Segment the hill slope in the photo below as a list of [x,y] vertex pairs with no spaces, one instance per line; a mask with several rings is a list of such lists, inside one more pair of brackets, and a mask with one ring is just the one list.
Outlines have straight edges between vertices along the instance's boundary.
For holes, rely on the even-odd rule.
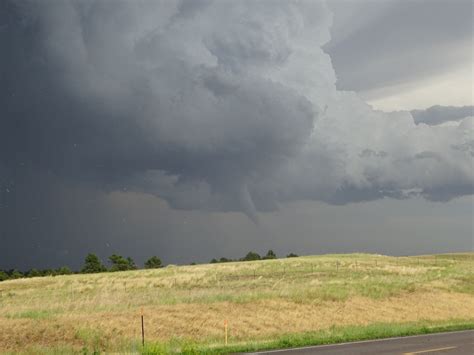
[[163,269],[49,277],[13,280],[0,283],[0,351],[79,351],[84,348],[92,350],[141,350],[141,335],[140,312],[144,312],[146,342],[158,352],[197,347],[211,349],[217,347],[223,352],[224,320],[228,320],[229,344],[238,346],[230,349],[274,346],[275,339],[279,341],[278,346],[344,340],[351,337],[362,338],[428,330],[432,325],[470,327],[474,324],[474,253],[431,256],[393,257],[360,254],[312,256],[263,261],[187,266],[170,266]]

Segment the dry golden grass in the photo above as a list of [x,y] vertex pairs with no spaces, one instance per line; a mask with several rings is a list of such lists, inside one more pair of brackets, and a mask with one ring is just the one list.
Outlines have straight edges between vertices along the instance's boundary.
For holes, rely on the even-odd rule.
[[14,280],[0,283],[0,350],[9,351],[24,350],[31,346],[53,347],[64,343],[78,348],[92,346],[116,351],[140,336],[140,308],[144,310],[147,340],[166,342],[174,338],[192,339],[209,344],[221,342],[224,318],[229,320],[231,341],[239,342],[270,338],[283,334],[325,329],[335,325],[366,325],[378,322],[409,322],[421,320],[440,321],[454,319],[474,320],[473,254],[430,257],[395,258],[382,256],[354,254],[299,258],[256,262],[170,267],[164,269],[87,275],[75,275]]

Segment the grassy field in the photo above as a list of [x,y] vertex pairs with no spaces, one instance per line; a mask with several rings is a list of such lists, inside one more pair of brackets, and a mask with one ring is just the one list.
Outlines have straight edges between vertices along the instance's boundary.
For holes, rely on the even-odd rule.
[[[117,351],[155,353],[216,353],[324,343],[446,330],[474,328],[474,253],[429,256],[395,257],[361,254],[312,256],[277,260],[188,266],[169,266],[162,269],[83,275],[75,275],[11,280],[0,283],[0,351],[16,353],[89,353],[100,351]],[[141,347],[140,310],[144,312],[146,347]],[[224,346],[224,320],[228,320],[229,345]]]

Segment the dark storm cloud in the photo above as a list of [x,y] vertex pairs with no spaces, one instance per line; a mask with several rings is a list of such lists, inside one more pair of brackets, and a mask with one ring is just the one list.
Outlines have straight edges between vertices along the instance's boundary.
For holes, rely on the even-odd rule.
[[[467,117],[443,126],[416,125],[410,112],[385,113],[374,110],[353,93],[337,91],[330,57],[320,48],[330,40],[329,32],[332,15],[323,2],[257,1],[81,1],[0,1],[0,166],[0,238],[3,244],[0,265],[39,265],[46,257],[50,266],[68,262],[68,255],[82,255],[92,250],[104,256],[116,252],[144,258],[153,246],[176,255],[215,257],[200,250],[215,245],[226,251],[227,243],[221,236],[234,237],[234,258],[263,230],[238,214],[221,212],[243,212],[255,222],[259,212],[274,212],[292,201],[315,200],[337,205],[388,198],[404,199],[421,196],[438,202],[473,193],[472,146],[472,118]],[[192,215],[199,210],[219,212],[218,217]],[[435,121],[455,119],[449,111],[446,118],[437,117]],[[193,255],[181,249],[191,244]],[[195,220],[188,226],[183,214]]]
[[424,110],[412,110],[411,113],[414,119],[417,124],[424,123],[430,125],[436,125],[451,121],[459,121],[467,117],[474,116],[473,112],[474,106],[466,106],[460,107],[435,105],[431,107]]
[[[272,166],[289,157],[308,139],[317,111],[306,98],[289,88],[257,75],[250,75],[247,68],[284,60],[289,51],[282,34],[274,33],[274,26],[265,24],[263,20],[272,16],[285,16],[286,5],[253,15],[243,6],[237,6],[253,29],[247,30],[247,24],[235,24],[218,32],[212,28],[202,34],[205,46],[198,48],[192,44],[193,19],[189,20],[190,14],[207,8],[207,3],[143,3],[134,8],[130,3],[72,2],[3,2],[2,41],[7,47],[0,63],[3,69],[2,105],[5,109],[1,133],[2,163],[10,168],[22,160],[42,170],[50,170],[63,177],[111,186],[140,179],[137,175],[159,170],[178,177],[173,184],[178,187],[190,181],[204,181],[220,196],[210,201],[210,208],[254,210],[246,185],[249,174],[266,174]],[[154,11],[171,6],[165,19],[156,18],[145,28],[140,28],[133,12]],[[129,37],[133,35],[133,31],[140,31],[132,44]],[[186,59],[188,49],[198,51]],[[188,203],[175,202],[177,208]],[[267,34],[275,37],[265,41]],[[202,52],[203,58],[193,58]]]
[[333,0],[328,3],[335,13],[331,41],[325,47],[331,57],[338,79],[337,85],[339,89],[362,91],[372,90],[401,83],[412,82],[428,77],[445,73],[461,65],[469,65],[472,61],[472,0],[432,0],[428,1],[418,0],[402,1],[396,0],[362,1]]
[[[409,112],[387,114],[373,110],[354,94],[337,91],[330,58],[321,48],[329,39],[331,13],[323,2],[300,2],[274,1],[225,3],[217,1],[148,2],[68,1],[2,1],[0,38],[4,48],[0,61],[2,73],[1,99],[0,161],[3,189],[24,174],[27,166],[29,176],[50,174],[58,179],[99,191],[131,190],[163,197],[173,208],[221,211],[242,211],[256,222],[257,211],[273,211],[282,202],[311,199],[338,204],[382,198],[411,196],[415,192],[428,198],[440,189],[447,198],[472,193],[471,154],[451,146],[467,143],[472,120],[466,119],[454,126],[435,129],[418,127]],[[419,153],[431,151],[440,159],[416,159]]]

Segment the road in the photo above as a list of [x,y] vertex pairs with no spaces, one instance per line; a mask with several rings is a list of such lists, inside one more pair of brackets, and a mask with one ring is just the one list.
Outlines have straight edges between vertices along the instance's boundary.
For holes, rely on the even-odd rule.
[[355,355],[362,354],[367,355],[390,354],[407,355],[424,354],[429,355],[434,354],[463,355],[474,355],[474,329],[467,331],[463,331],[431,334],[426,335],[403,337],[340,344],[308,347],[300,348],[257,352],[252,354],[269,354],[282,355],[287,354],[302,355],[319,354],[342,355]]

